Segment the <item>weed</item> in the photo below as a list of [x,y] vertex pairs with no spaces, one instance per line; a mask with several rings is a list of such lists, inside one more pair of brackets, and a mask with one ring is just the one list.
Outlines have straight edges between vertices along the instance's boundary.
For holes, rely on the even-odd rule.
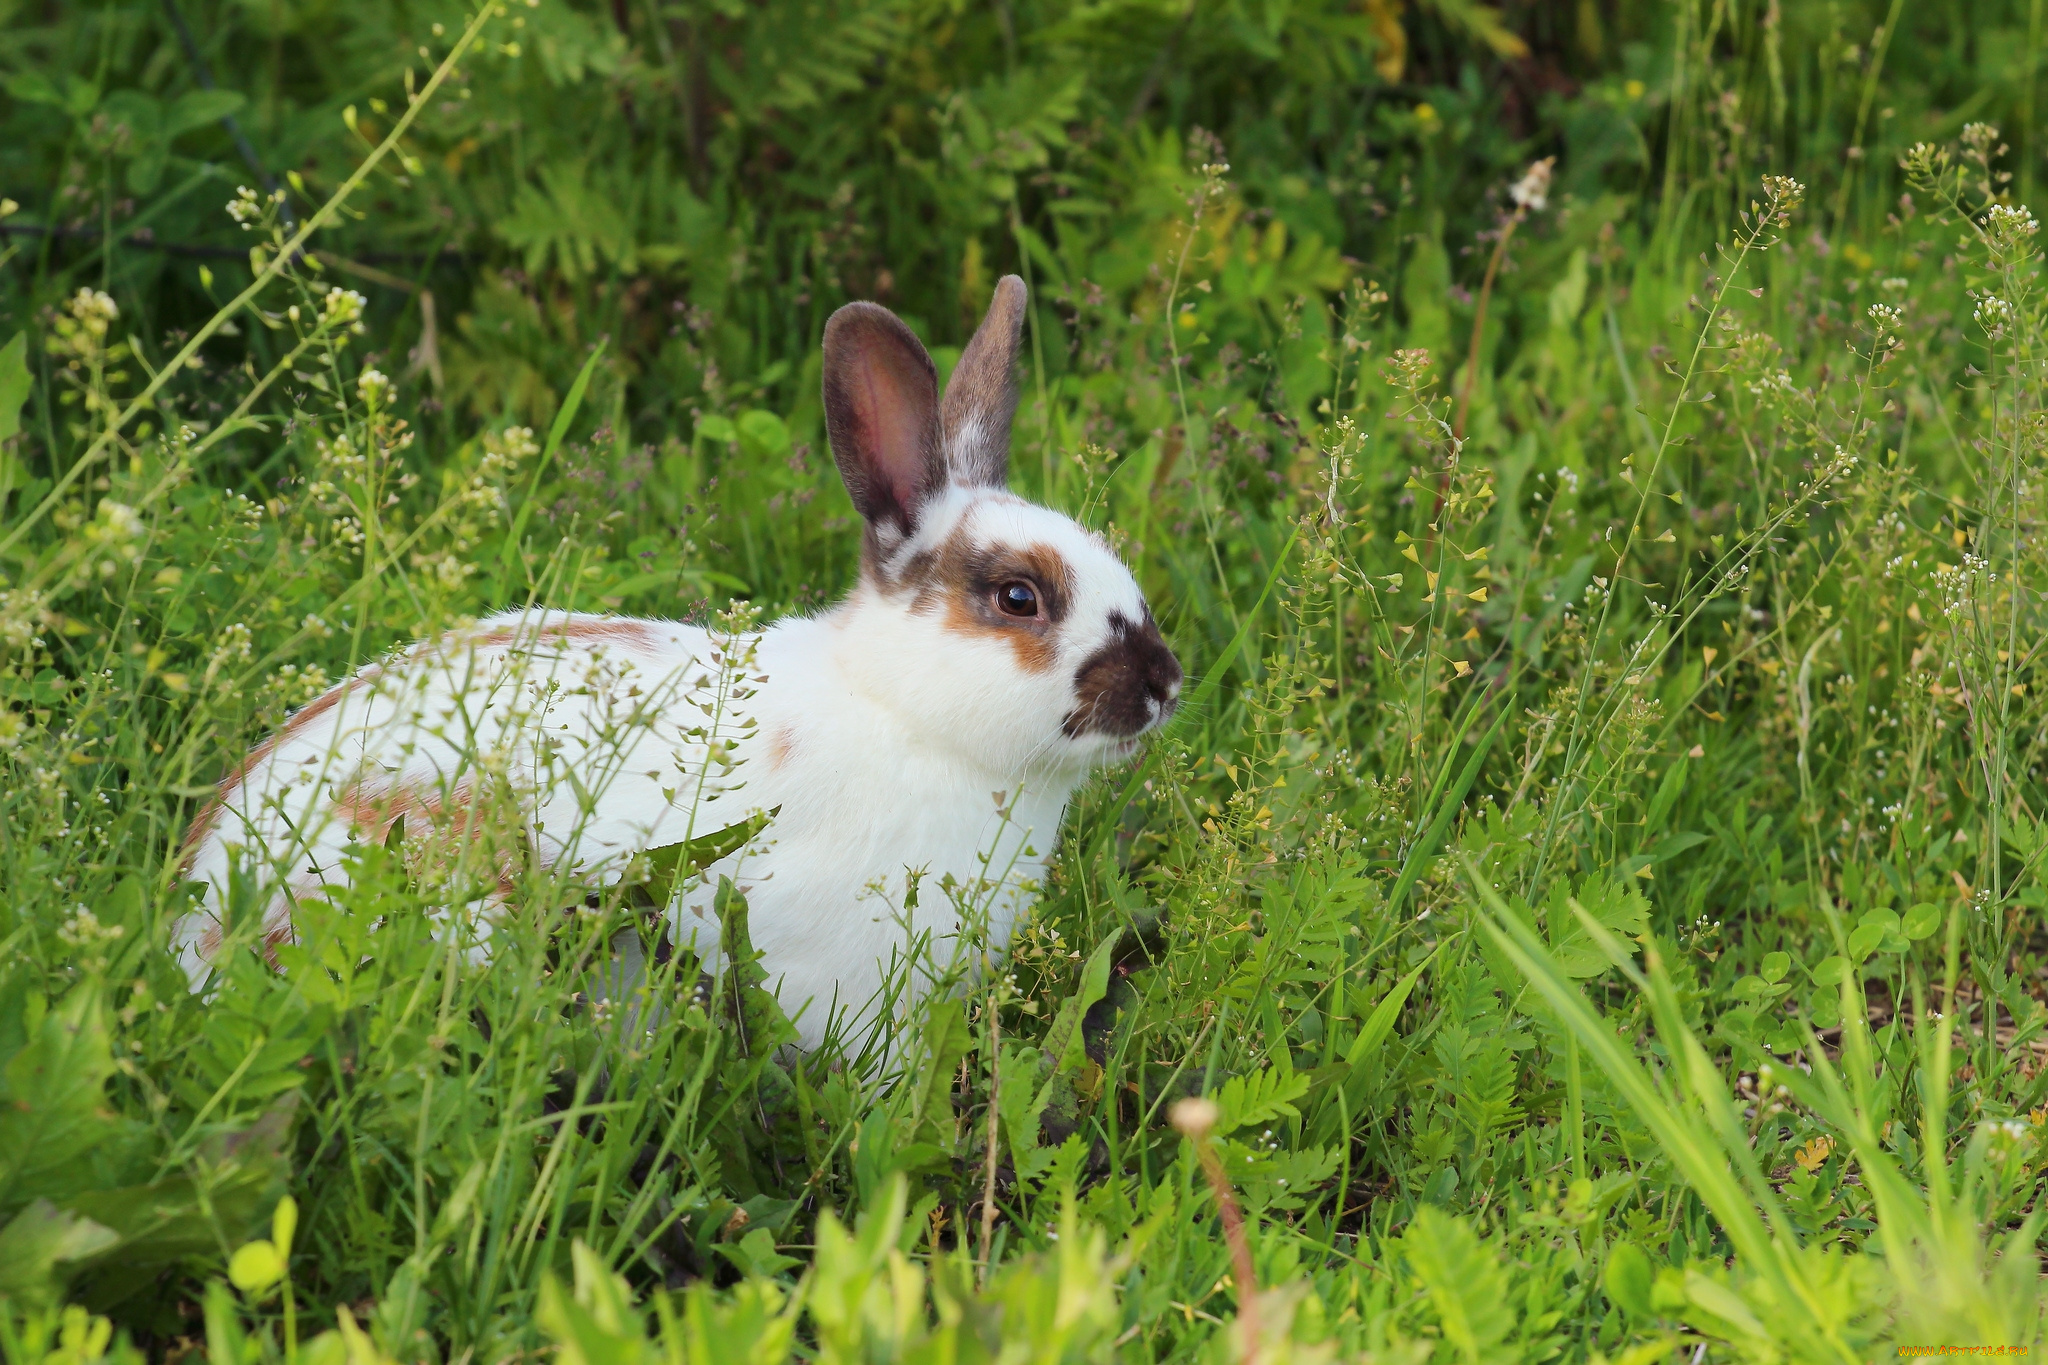
[[[1571,34],[1473,5],[1044,6],[576,4],[331,13],[315,5],[218,15],[217,90],[150,56],[157,6],[114,2],[9,34],[7,235],[0,413],[0,1352],[11,1362],[743,1359],[1855,1360],[1915,1347],[2036,1345],[2047,1069],[2043,491],[2048,485],[2034,119],[1945,123],[2033,105],[2033,80],[1958,53],[2039,50],[2039,15],[1782,4],[1582,7]],[[392,648],[515,606],[690,616],[715,625],[734,666],[704,704],[707,736],[745,696],[754,623],[828,600],[852,577],[853,524],[823,452],[815,340],[839,301],[879,296],[949,348],[1012,261],[1036,286],[1015,466],[1131,561],[1191,677],[1175,725],[1078,796],[1031,918],[1000,961],[979,941],[907,943],[874,1026],[799,1052],[734,893],[705,886],[725,952],[656,951],[643,914],[726,844],[717,752],[687,793],[688,842],[602,888],[506,859],[517,793],[499,754],[464,752],[474,806],[386,812],[268,949],[244,870],[214,991],[190,992],[170,932],[193,904],[182,842],[224,775],[289,714]],[[439,907],[499,895],[488,955]],[[216,166],[245,129],[281,186]],[[1509,77],[1534,70],[1576,87],[1534,111]],[[901,894],[976,896],[906,874]]]

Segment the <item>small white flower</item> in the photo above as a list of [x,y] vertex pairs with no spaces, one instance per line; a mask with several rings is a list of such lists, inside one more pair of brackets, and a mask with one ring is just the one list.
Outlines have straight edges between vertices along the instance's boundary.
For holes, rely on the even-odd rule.
[[1979,297],[1973,315],[1980,326],[1991,336],[1995,338],[2001,335],[2014,319],[2015,311],[2010,302],[1995,294],[1985,293]]
[[235,197],[226,204],[227,214],[246,231],[262,214],[262,201],[254,190],[246,186],[238,186]]
[[1547,157],[1530,164],[1523,174],[1509,189],[1510,198],[1521,209],[1531,212],[1541,211],[1547,205],[1547,195],[1551,183],[1555,157]]

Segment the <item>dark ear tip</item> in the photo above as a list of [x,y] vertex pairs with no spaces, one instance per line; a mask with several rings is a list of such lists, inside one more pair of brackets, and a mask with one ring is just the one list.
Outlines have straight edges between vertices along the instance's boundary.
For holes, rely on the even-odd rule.
[[888,331],[909,330],[894,313],[882,305],[863,300],[846,303],[832,313],[825,326],[825,335],[829,337],[852,328],[872,328]]
[[829,355],[863,338],[886,339],[894,344],[899,353],[914,357],[920,368],[936,382],[936,369],[922,343],[908,326],[887,307],[868,301],[855,301],[843,305],[828,318],[823,333],[823,347]]

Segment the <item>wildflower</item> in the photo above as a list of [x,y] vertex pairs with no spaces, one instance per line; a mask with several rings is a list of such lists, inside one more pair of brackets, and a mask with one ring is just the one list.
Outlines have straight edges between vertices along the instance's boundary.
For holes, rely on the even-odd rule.
[[1801,1168],[1810,1174],[1816,1172],[1834,1150],[1835,1144],[1831,1136],[1823,1134],[1817,1136],[1795,1152],[1795,1160]]
[[220,641],[210,657],[203,681],[209,685],[222,670],[236,664],[247,664],[253,657],[253,636],[246,624],[237,622],[229,625],[221,633]]
[[1194,1140],[1199,1141],[1211,1132],[1221,1117],[1221,1111],[1214,1101],[1204,1098],[1191,1098],[1179,1101],[1172,1107],[1169,1116],[1174,1127]]
[[322,303],[322,322],[330,327],[345,328],[359,335],[364,329],[360,320],[367,300],[358,292],[337,287],[329,290]]
[[58,927],[59,940],[76,949],[89,950],[118,940],[125,935],[125,926],[104,924],[83,904],[77,905],[71,918]]
[[1988,293],[1978,295],[1973,317],[1991,339],[1998,339],[2012,323],[2016,315],[2012,304],[1999,295]]
[[67,309],[78,322],[96,337],[104,337],[110,323],[119,317],[119,307],[107,293],[82,286],[67,303]]
[[1960,136],[1962,143],[1980,156],[1987,155],[1992,145],[1998,141],[2000,134],[1999,128],[1995,125],[1983,122],[1973,122],[1965,125]]
[[499,432],[486,432],[481,441],[485,457],[479,467],[479,478],[486,477],[508,470],[521,461],[538,454],[540,447],[531,428],[522,426],[510,426]]
[[1912,179],[1923,182],[1933,180],[1949,162],[1949,152],[1933,144],[1923,141],[1913,145],[1900,158],[1899,165]]
[[1788,176],[1768,175],[1761,179],[1767,202],[1765,207],[1767,215],[1776,219],[1781,226],[1789,221],[1790,214],[1803,200],[1807,187]]
[[261,217],[263,212],[262,201],[254,190],[246,186],[238,186],[235,197],[226,204],[226,213],[245,230],[251,230],[253,223]]
[[1539,212],[1546,207],[1548,190],[1551,183],[1555,157],[1546,157],[1530,164],[1522,176],[1509,189],[1510,198],[1523,212]]
[[1988,209],[1984,216],[1983,225],[1987,239],[1994,250],[2002,254],[2016,254],[2025,248],[2029,239],[2039,232],[2039,223],[2025,205],[1997,204]]
[[373,407],[382,406],[388,399],[392,387],[390,379],[375,367],[366,367],[358,376],[357,385],[358,395],[365,404]]
[[1903,315],[1901,310],[1894,306],[1883,304],[1872,304],[1867,310],[1867,314],[1875,330],[1881,336],[1897,330],[1901,324]]
[[101,573],[113,572],[115,558],[131,563],[140,561],[146,529],[138,512],[132,506],[110,499],[99,502],[95,520],[83,533],[87,542],[104,549],[114,557],[102,562]]
[[47,613],[43,595],[31,589],[22,588],[10,591],[0,591],[0,648],[17,649],[33,642]]
[[1395,350],[1388,363],[1391,379],[1399,387],[1412,389],[1420,386],[1431,363],[1431,353],[1425,348],[1407,348]]

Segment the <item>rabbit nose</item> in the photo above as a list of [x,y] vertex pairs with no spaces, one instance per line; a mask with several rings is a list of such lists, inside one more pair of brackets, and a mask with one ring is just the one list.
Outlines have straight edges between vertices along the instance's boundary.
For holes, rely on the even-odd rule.
[[1182,689],[1183,672],[1176,658],[1165,649],[1161,640],[1161,651],[1155,658],[1146,678],[1147,691],[1163,715],[1171,711],[1177,703]]

